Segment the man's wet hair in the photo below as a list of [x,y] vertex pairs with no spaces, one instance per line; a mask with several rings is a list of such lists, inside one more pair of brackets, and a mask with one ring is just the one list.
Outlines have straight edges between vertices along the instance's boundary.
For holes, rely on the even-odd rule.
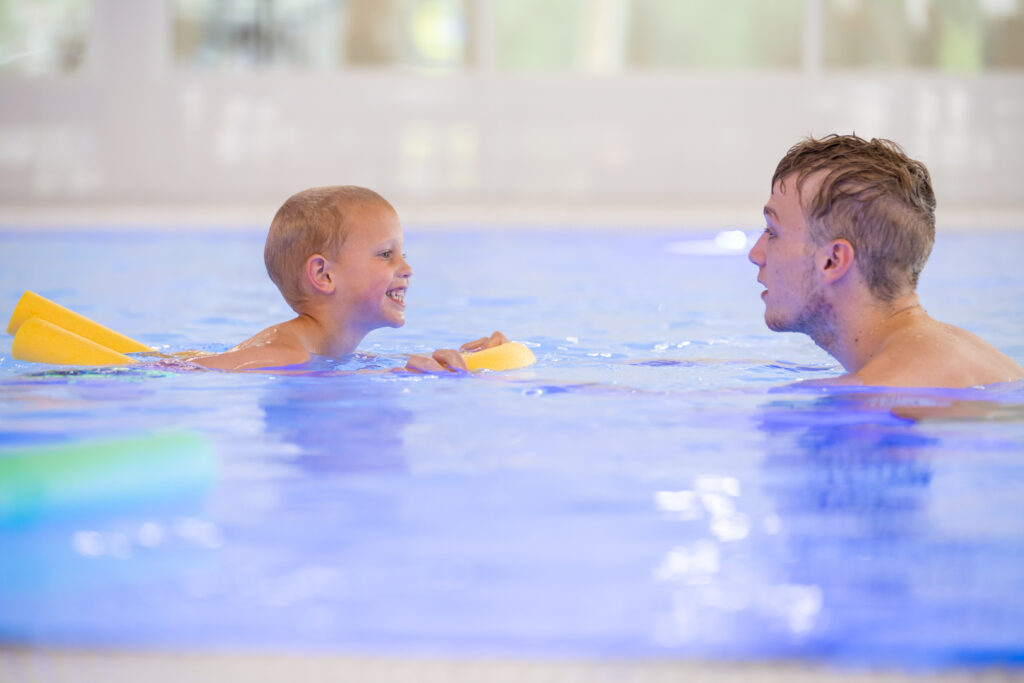
[[793,180],[799,192],[811,175],[820,176],[821,181],[815,194],[801,199],[811,241],[820,245],[835,239],[846,239],[854,248],[855,260],[873,295],[885,303],[914,290],[934,243],[936,202],[928,170],[922,163],[910,158],[897,143],[883,139],[866,140],[855,135],[830,135],[820,139],[808,138],[794,145],[780,161],[772,178],[772,186]]

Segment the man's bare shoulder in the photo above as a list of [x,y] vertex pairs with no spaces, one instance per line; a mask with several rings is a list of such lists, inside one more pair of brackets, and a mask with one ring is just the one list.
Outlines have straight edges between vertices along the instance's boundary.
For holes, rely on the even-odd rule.
[[1024,368],[978,336],[961,328],[930,319],[893,333],[879,354],[853,375],[852,382],[875,386],[934,387],[959,388],[1008,382],[1024,379]]
[[273,367],[282,367],[306,362],[311,357],[301,338],[294,328],[293,320],[267,328],[226,352],[192,359],[192,362],[207,368],[226,370],[250,370]]

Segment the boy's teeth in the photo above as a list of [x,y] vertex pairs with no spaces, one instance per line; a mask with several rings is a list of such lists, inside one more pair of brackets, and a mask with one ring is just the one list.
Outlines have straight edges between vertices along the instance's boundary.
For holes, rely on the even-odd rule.
[[399,302],[404,302],[404,290],[393,290],[386,293],[388,297]]

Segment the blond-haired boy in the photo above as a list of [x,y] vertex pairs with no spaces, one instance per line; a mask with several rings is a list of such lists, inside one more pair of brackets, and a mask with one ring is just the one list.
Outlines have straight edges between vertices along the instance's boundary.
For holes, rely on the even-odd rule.
[[[290,197],[277,212],[270,227],[263,255],[268,273],[298,317],[269,327],[224,353],[195,357],[191,361],[204,367],[227,370],[249,370],[302,364],[314,356],[338,357],[352,353],[368,332],[381,327],[401,327],[405,321],[405,296],[413,270],[403,254],[403,232],[397,213],[388,201],[372,190],[355,186],[332,186],[307,189]],[[410,370],[430,372],[466,369],[460,353],[447,349],[438,351],[432,356],[412,356],[407,366]],[[478,350],[507,341],[500,332],[464,345],[464,350]]]

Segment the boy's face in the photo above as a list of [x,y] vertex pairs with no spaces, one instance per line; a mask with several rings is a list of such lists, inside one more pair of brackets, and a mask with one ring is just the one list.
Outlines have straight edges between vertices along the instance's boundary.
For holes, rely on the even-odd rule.
[[335,271],[338,277],[337,292],[340,305],[349,324],[363,332],[382,327],[401,327],[405,321],[405,306],[404,299],[412,271],[403,254],[403,233],[398,217],[389,207],[378,205],[361,205],[349,211],[350,229],[339,254],[333,260],[338,267]]

